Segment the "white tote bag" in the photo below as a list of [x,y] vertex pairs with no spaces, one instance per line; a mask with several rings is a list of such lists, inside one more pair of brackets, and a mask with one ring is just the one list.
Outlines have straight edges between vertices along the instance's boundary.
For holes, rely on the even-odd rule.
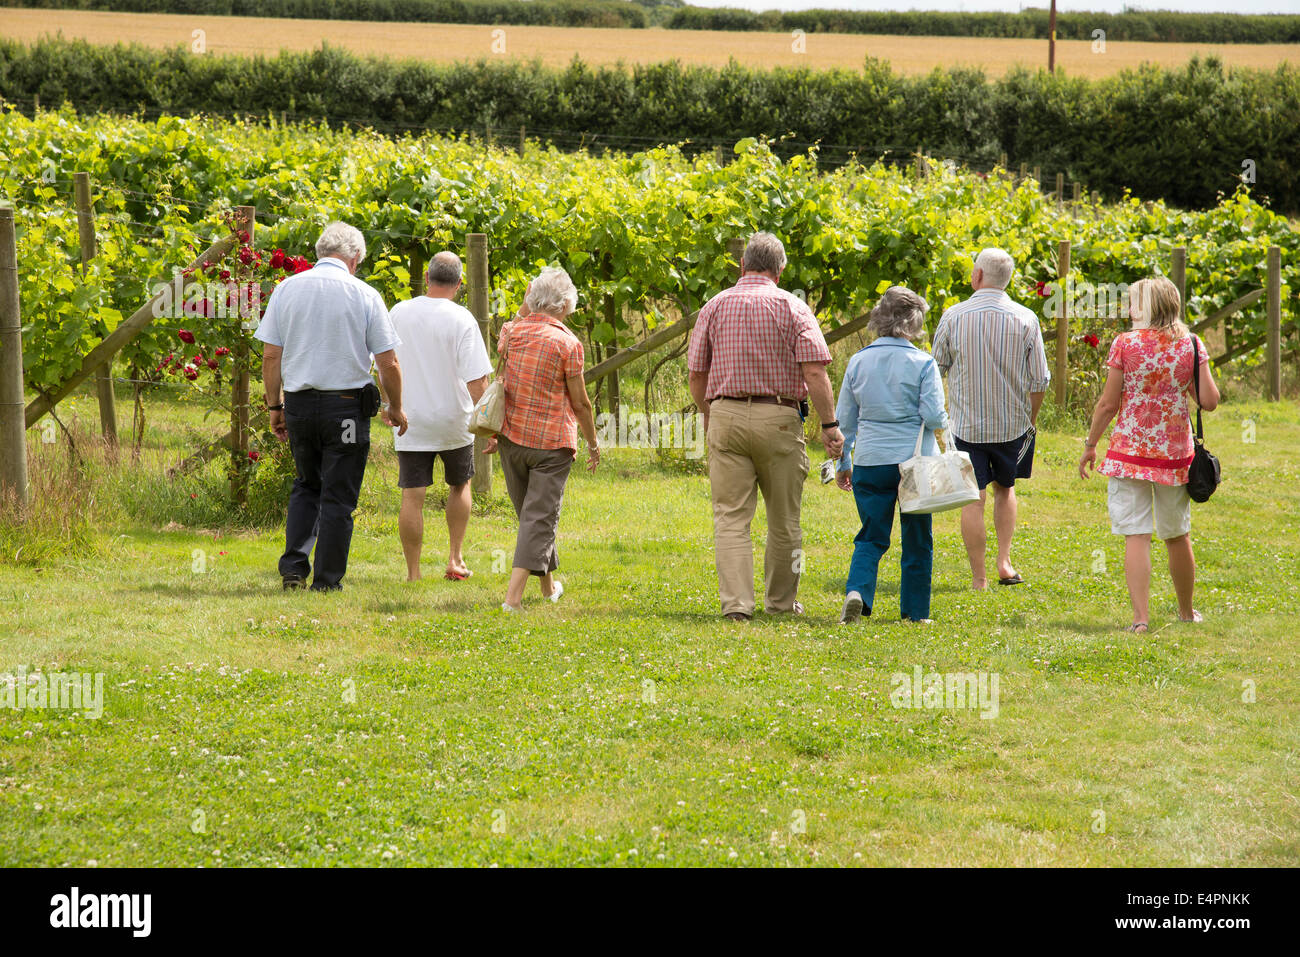
[[912,457],[900,464],[900,480],[898,491],[900,511],[913,514],[928,514],[957,508],[979,501],[979,488],[969,454],[949,447],[949,451],[933,456],[922,456],[921,451],[926,428],[922,423]]
[[504,383],[500,377],[489,384],[470,415],[469,430],[472,434],[486,437],[490,437],[499,433],[504,425],[505,403]]

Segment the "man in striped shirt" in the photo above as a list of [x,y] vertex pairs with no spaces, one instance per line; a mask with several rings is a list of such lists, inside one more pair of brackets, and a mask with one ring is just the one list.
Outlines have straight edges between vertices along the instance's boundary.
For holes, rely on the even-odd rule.
[[1028,308],[1011,300],[1005,291],[1015,268],[1011,256],[999,248],[986,248],[977,255],[972,272],[973,297],[944,311],[935,333],[932,351],[940,369],[949,379],[950,432],[958,449],[969,453],[982,491],[980,501],[962,509],[961,526],[976,591],[988,587],[985,557],[987,542],[984,513],[986,486],[993,484],[998,580],[1001,585],[1021,584],[1024,580],[1012,564],[1010,554],[1017,518],[1015,479],[1031,477],[1036,419],[1050,379],[1038,316]]

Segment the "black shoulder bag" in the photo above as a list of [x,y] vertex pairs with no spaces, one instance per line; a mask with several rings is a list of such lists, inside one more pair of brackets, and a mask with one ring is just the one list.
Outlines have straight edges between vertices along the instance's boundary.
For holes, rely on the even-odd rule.
[[1198,341],[1193,333],[1193,376],[1194,390],[1197,407],[1195,419],[1194,448],[1193,458],[1189,468],[1189,475],[1187,485],[1189,495],[1192,500],[1199,503],[1206,502],[1212,495],[1221,481],[1221,472],[1219,460],[1204,447],[1199,392],[1199,374],[1200,362]]

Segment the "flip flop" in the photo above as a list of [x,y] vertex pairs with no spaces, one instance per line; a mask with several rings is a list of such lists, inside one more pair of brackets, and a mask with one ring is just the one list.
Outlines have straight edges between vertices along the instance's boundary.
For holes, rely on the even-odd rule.
[[1011,586],[1025,583],[1025,579],[1017,572],[1014,576],[1007,578],[999,578],[999,584],[1005,586]]
[[448,569],[444,575],[445,580],[458,581],[462,581],[472,577],[472,571],[467,571],[463,574]]

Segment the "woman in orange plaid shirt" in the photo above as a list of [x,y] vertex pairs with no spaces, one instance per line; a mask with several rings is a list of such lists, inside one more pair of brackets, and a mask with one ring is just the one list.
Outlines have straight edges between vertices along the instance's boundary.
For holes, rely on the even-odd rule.
[[557,603],[565,589],[552,575],[558,567],[556,537],[565,484],[576,456],[578,428],[587,441],[588,471],[595,471],[600,457],[592,406],[583,377],[584,351],[580,341],[563,321],[577,306],[577,289],[563,268],[546,268],[530,284],[518,316],[503,327],[497,348],[504,361],[505,412],[502,430],[484,449],[490,453],[499,449],[506,486],[519,520],[519,532],[503,612],[519,612],[529,576],[538,576],[543,597]]

